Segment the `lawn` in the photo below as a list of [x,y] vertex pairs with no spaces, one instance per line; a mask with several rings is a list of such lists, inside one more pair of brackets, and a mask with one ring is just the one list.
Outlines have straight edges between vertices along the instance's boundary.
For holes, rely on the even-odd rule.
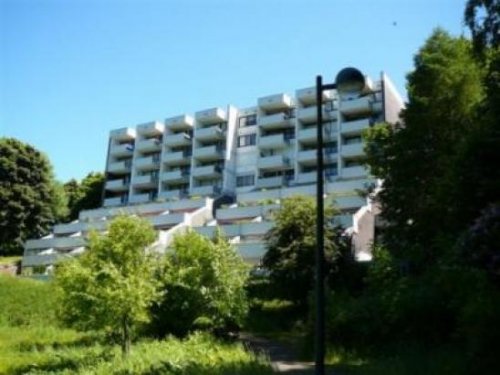
[[170,337],[164,340],[143,339],[133,344],[130,356],[124,360],[121,355],[119,346],[107,343],[101,333],[82,333],[59,326],[55,310],[56,302],[49,283],[0,275],[0,299],[2,306],[0,313],[0,374],[156,374],[199,374],[256,375],[273,373],[266,358],[256,356],[237,343],[225,342],[214,338],[208,334],[196,333],[183,340]]

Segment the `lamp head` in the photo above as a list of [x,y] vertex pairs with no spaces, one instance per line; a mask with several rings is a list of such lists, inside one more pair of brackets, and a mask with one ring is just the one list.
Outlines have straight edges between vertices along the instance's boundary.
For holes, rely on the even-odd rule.
[[348,67],[343,69],[337,74],[335,82],[337,87],[337,91],[342,95],[351,95],[358,94],[362,91],[366,84],[364,75],[357,69],[352,67]]

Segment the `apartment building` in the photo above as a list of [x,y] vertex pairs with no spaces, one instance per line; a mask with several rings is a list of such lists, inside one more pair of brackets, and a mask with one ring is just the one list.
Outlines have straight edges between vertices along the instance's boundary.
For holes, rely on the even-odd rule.
[[[315,87],[298,89],[293,95],[282,93],[261,97],[249,108],[237,108],[231,105],[202,110],[192,114],[183,114],[166,119],[110,131],[106,165],[106,179],[102,208],[81,212],[78,221],[54,226],[53,234],[41,239],[26,241],[23,268],[27,273],[45,272],[58,258],[76,255],[84,250],[86,235],[90,229],[105,231],[109,219],[122,212],[146,217],[158,231],[157,249],[167,249],[172,236],[190,228],[206,236],[212,236],[217,225],[249,262],[258,263],[266,251],[262,238],[273,225],[272,212],[279,209],[282,198],[300,194],[314,196],[316,191],[317,111]],[[396,122],[403,102],[388,77],[383,72],[379,80],[372,82],[367,76],[362,91],[343,95],[334,90],[324,91],[322,99],[325,171],[325,199],[334,202],[342,213],[336,219],[353,237],[353,246],[359,259],[368,258],[369,243],[374,239],[376,209],[369,200],[360,196],[359,191],[378,184],[362,164],[363,152],[362,131],[380,121]]]

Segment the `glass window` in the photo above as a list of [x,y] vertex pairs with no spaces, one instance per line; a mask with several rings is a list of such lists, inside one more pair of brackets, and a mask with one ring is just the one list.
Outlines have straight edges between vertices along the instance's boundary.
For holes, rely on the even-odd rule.
[[252,115],[243,116],[239,118],[239,127],[242,128],[240,127],[252,126],[257,124],[257,116],[256,114],[252,114]]
[[251,175],[237,176],[237,187],[251,186],[255,184],[254,179],[255,181],[255,177],[253,174]]
[[250,134],[246,135],[240,136],[238,138],[238,147],[244,147],[254,145],[256,145],[256,134]]

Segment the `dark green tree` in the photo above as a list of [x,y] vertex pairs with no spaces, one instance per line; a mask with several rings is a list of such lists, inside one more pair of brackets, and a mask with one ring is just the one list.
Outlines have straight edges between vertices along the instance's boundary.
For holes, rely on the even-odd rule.
[[470,219],[457,215],[463,202],[457,201],[454,193],[457,189],[454,171],[461,156],[466,141],[480,126],[476,118],[477,111],[484,98],[483,70],[474,58],[471,42],[463,38],[454,38],[444,31],[437,28],[415,57],[415,70],[408,75],[408,103],[402,114],[403,125],[392,129],[387,125],[380,125],[373,128],[366,134],[368,162],[374,175],[384,180],[384,188],[379,195],[383,216],[388,224],[384,233],[384,237],[391,251],[400,253],[401,257],[423,267],[437,255],[438,242],[449,239],[453,241],[459,231],[464,229]]
[[80,211],[101,207],[102,194],[104,183],[104,175],[101,173],[91,172],[79,183],[77,180],[73,179],[64,184],[64,188],[68,197],[68,207],[69,211],[68,216],[68,220],[73,220],[77,219]]
[[24,241],[30,238],[36,238],[46,234],[50,227],[57,219],[59,215],[63,216],[65,203],[62,191],[56,184],[53,177],[52,168],[48,159],[44,154],[29,145],[12,138],[0,138],[0,254],[22,254]]
[[[281,207],[275,214],[275,225],[266,235],[267,251],[263,260],[263,266],[269,270],[271,283],[278,297],[289,299],[302,306],[307,306],[307,297],[313,286],[315,269],[316,229],[316,205],[312,198],[300,196],[283,199]],[[334,226],[332,220],[335,213],[334,208],[329,207],[325,208],[325,244],[326,274],[330,278],[335,271],[336,262],[341,252],[350,252],[350,240],[343,235],[343,229]]]

